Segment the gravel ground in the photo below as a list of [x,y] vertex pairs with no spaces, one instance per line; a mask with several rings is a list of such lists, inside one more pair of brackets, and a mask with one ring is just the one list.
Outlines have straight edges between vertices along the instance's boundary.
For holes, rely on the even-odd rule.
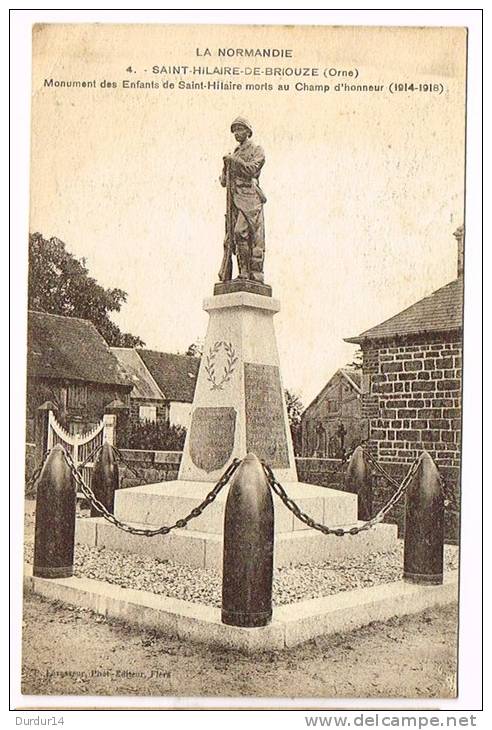
[[[26,594],[24,604],[22,693],[30,694],[178,696],[329,697],[454,697],[456,692],[456,658],[457,618],[455,606],[429,610],[419,615],[392,619],[384,623],[374,623],[350,633],[319,638],[302,646],[279,652],[263,652],[252,658],[235,651],[193,644],[125,625],[81,609],[47,601],[36,595]],[[220,576],[216,571],[197,569],[142,557],[77,545],[75,574],[210,605],[220,606]],[[277,569],[274,575],[274,602],[278,605],[401,578],[402,544],[396,550],[343,561],[334,560],[316,565]],[[34,517],[31,504],[26,514],[25,551],[28,562],[32,562]],[[458,568],[458,548],[445,546],[445,565],[448,570]]]
[[[219,571],[180,565],[147,557],[77,544],[75,554],[75,575],[109,582],[127,588],[143,590],[206,605],[221,607],[221,576]],[[348,590],[396,581],[401,578],[403,561],[403,545],[401,540],[396,548],[390,551],[373,553],[363,556],[340,560],[334,559],[316,564],[279,568],[275,569],[273,583],[273,602],[276,606],[329,595]],[[445,570],[458,569],[458,547],[445,545]],[[25,542],[25,561],[32,564],[33,552],[33,541]]]

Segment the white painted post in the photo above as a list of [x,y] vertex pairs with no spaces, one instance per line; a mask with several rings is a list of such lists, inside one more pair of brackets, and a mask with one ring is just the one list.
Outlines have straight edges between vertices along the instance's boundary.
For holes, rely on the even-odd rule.
[[116,418],[116,414],[104,414],[103,419],[103,444],[105,441],[110,445],[115,445],[115,438]]
[[48,422],[47,445],[47,450],[51,450],[53,447],[53,440],[54,442],[53,435],[54,431],[53,430],[53,425],[52,427],[54,416],[53,411],[50,410],[48,414]]
[[73,453],[72,457],[75,465],[77,468],[79,464],[79,441],[80,439],[79,434],[74,434],[73,437]]

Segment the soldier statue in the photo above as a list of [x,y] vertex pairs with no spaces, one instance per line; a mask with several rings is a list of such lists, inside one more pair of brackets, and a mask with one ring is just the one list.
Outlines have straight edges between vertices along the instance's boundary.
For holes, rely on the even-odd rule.
[[258,183],[260,172],[265,162],[264,150],[251,140],[253,132],[251,125],[246,119],[239,117],[231,123],[231,130],[238,144],[233,153],[223,157],[224,164],[220,180],[222,186],[227,188],[226,232],[223,259],[218,278],[223,282],[232,280],[232,254],[236,256],[238,268],[238,278],[263,283],[264,279],[263,270],[265,247],[264,221],[263,208],[266,198]]

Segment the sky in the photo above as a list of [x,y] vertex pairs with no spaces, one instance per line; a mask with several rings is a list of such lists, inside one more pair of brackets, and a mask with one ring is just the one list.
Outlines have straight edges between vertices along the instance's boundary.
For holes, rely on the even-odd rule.
[[[225,197],[218,181],[222,156],[235,147],[229,124],[237,115],[248,117],[267,158],[260,180],[267,197],[265,279],[282,305],[275,322],[284,385],[299,393],[306,406],[338,368],[351,361],[356,348],[342,340],[381,322],[456,277],[456,242],[452,234],[463,221],[464,152],[465,36],[464,29],[317,28],[64,25],[35,27],[33,38],[33,70],[30,231],[60,238],[74,256],[85,257],[91,274],[104,286],[123,288],[129,299],[114,319],[122,330],[141,336],[149,348],[183,353],[191,342],[204,337],[208,319],[201,302],[212,293],[223,249]],[[199,82],[203,75],[152,74],[152,66],[222,66],[321,69],[321,77],[275,78],[260,74],[257,83],[274,85],[271,91],[176,89],[179,80]],[[292,58],[218,58],[217,48],[272,48],[292,50]],[[443,93],[413,90],[389,93],[390,83],[438,84]],[[96,88],[56,88],[43,85],[47,79],[96,81]],[[176,88],[123,89],[122,80],[164,82],[167,78]],[[384,91],[335,91],[335,84],[384,84]],[[295,90],[295,82],[330,86],[330,91]],[[325,78],[328,69],[357,75]],[[226,78],[213,74],[205,79],[219,81]],[[276,89],[283,82],[291,84],[289,90]],[[238,76],[243,86],[252,77]]]

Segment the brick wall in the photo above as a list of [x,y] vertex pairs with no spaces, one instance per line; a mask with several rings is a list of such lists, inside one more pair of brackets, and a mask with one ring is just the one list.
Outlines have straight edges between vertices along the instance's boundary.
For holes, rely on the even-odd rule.
[[408,465],[424,448],[430,453],[439,467],[447,466],[460,467],[462,346],[460,341],[455,339],[450,341],[431,341],[363,346],[363,372],[370,384],[363,396],[363,415],[369,418],[369,447],[379,462],[400,462]]

